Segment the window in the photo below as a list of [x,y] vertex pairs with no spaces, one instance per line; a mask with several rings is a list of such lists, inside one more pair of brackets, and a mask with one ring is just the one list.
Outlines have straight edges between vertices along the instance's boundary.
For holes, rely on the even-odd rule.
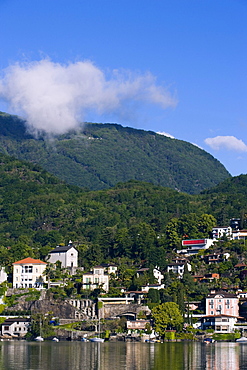
[[18,281],[18,277],[16,277],[16,281]]
[[25,266],[22,266],[22,273],[32,273],[33,271],[33,266],[27,266],[29,265]]
[[211,315],[215,314],[214,313],[214,311],[211,311]]

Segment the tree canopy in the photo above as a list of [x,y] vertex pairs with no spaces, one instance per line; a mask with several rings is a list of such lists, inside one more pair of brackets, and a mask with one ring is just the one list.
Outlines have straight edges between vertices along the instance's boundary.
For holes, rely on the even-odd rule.
[[181,329],[181,326],[183,322],[183,317],[179,309],[179,305],[174,302],[165,302],[153,308],[152,313],[155,323],[155,330],[160,336],[164,336],[165,335],[165,331],[168,330]]

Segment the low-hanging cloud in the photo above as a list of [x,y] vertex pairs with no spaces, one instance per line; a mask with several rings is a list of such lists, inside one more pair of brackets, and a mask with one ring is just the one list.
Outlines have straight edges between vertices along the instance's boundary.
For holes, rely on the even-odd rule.
[[21,115],[26,119],[28,127],[34,133],[44,132],[50,135],[62,134],[72,129],[77,129],[86,116],[88,111],[94,111],[98,114],[114,113],[116,115],[132,102],[139,102],[156,104],[165,109],[176,105],[176,101],[166,89],[156,84],[156,79],[150,72],[142,75],[129,72],[114,70],[109,77],[90,61],[81,61],[64,65],[55,63],[48,59],[24,64],[16,63],[3,71],[3,76],[0,80],[0,97],[9,103],[12,112]]
[[162,135],[173,139],[176,138],[172,135],[168,133],[159,131],[160,132],[155,132],[160,135]]
[[217,136],[217,137],[205,139],[205,143],[215,150],[225,149],[234,151],[243,152],[247,152],[247,145],[240,139],[235,138],[237,137],[231,136]]

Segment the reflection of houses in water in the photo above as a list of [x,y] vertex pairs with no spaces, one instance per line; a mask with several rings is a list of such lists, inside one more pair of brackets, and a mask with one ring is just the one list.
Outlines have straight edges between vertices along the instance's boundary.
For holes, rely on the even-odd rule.
[[206,349],[205,354],[206,358],[205,369],[208,370],[239,370],[240,366],[239,350],[239,346],[234,343],[217,343],[213,344],[206,345]]
[[193,370],[201,369],[205,369],[205,356],[204,352],[205,346],[201,343],[192,343],[194,344],[187,342],[189,343],[184,343],[183,352],[183,357],[184,369]]
[[126,362],[124,367],[123,368],[127,370],[133,370],[131,369],[140,370],[148,370],[152,368],[153,368],[154,360],[154,346],[143,343],[136,343],[134,346],[133,343],[126,343]]
[[[245,364],[244,357],[246,359],[247,353],[247,346],[245,345],[241,346],[235,343],[226,342],[228,343],[220,342],[211,344],[207,344],[200,342],[202,343],[185,343],[183,351],[184,358],[183,359],[184,369],[193,370],[201,369],[208,370],[240,370],[240,363]],[[241,362],[240,355],[240,350],[242,350],[242,347],[246,348],[245,352],[243,355],[243,359]]]

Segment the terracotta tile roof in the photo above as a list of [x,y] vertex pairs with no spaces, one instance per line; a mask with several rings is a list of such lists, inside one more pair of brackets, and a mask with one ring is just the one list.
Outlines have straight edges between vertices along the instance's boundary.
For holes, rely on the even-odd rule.
[[246,264],[242,262],[237,264],[233,267],[246,267]]
[[34,259],[29,257],[15,262],[12,264],[47,264],[47,263],[42,261],[38,259]]

